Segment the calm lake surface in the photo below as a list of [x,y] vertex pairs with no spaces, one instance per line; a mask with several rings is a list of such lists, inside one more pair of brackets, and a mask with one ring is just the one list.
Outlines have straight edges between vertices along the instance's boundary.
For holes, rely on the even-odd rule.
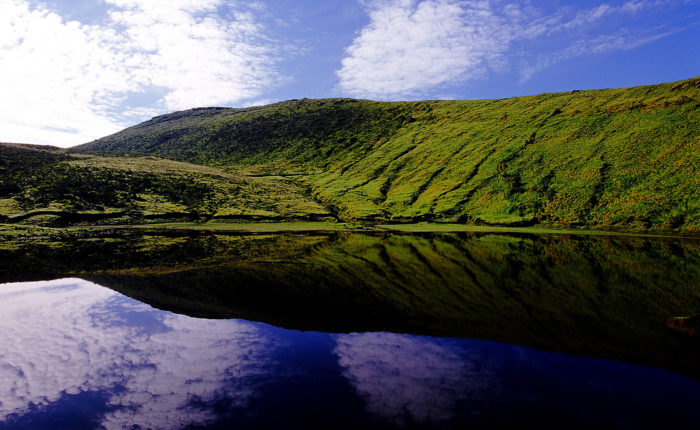
[[0,429],[187,428],[477,428],[541,426],[571,428],[662,428],[695,426],[700,420],[700,339],[665,327],[668,317],[700,313],[700,242],[669,239],[487,234],[314,234],[168,236],[140,234],[131,236],[56,242],[18,241],[0,247],[0,321]]

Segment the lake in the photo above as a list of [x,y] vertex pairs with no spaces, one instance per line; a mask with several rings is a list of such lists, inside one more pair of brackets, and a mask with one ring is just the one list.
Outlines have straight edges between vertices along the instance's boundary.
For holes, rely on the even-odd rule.
[[665,428],[700,423],[700,338],[666,327],[669,317],[700,314],[700,241],[648,237],[462,233],[390,233],[190,234],[135,233],[59,241],[37,238],[4,242],[0,250],[0,343],[0,429],[35,428],[478,428],[540,426],[626,428]]

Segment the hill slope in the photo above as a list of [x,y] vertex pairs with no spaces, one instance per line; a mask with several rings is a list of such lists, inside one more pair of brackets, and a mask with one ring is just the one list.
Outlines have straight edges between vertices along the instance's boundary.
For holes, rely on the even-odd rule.
[[623,89],[577,91],[498,100],[401,102],[387,103],[344,99],[297,100],[249,109],[203,108],[166,115],[74,149],[76,153],[148,155],[217,166],[248,174],[298,175],[295,180],[309,187],[316,197],[344,219],[430,220],[513,225],[538,224],[633,230],[700,231],[700,181],[697,169],[700,156],[700,77],[680,82]]
[[312,199],[304,188],[283,177],[248,177],[225,172],[215,168],[149,157],[127,157],[111,158],[66,154],[57,150],[4,144],[0,144],[0,222],[19,222],[58,226],[82,223],[137,223],[179,220],[218,219],[250,220],[261,219],[324,219],[331,216],[327,210]]

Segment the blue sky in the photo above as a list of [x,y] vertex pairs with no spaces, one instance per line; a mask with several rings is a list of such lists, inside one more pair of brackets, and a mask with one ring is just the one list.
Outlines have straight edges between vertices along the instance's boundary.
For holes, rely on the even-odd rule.
[[622,87],[678,80],[700,75],[700,0],[542,1],[487,0],[287,0],[263,1],[202,0],[0,0],[0,141],[70,146],[90,141],[163,113],[202,106],[248,106],[296,98],[353,97],[380,100],[457,99],[497,98],[576,89]]

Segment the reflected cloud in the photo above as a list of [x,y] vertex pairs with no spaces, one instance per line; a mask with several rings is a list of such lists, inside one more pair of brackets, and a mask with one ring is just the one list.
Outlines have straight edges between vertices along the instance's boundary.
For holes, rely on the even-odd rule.
[[0,421],[21,417],[31,410],[48,406],[66,396],[89,392],[110,392],[101,425],[108,429],[130,428],[133,424],[146,428],[178,428],[191,424],[204,424],[216,418],[206,405],[225,398],[230,407],[244,406],[254,396],[272,362],[271,353],[280,343],[262,335],[256,325],[236,320],[211,320],[195,319],[156,310],[98,285],[78,279],[65,279],[58,281],[0,285],[0,381]]
[[[338,336],[335,352],[344,375],[366,403],[367,411],[398,426],[414,423],[423,424],[433,424],[452,419],[462,404],[475,401],[484,402],[488,394],[493,397],[500,389],[496,375],[491,366],[485,365],[484,360],[474,352],[441,339],[383,333],[365,333]],[[474,411],[478,410],[471,404],[470,409]]]

